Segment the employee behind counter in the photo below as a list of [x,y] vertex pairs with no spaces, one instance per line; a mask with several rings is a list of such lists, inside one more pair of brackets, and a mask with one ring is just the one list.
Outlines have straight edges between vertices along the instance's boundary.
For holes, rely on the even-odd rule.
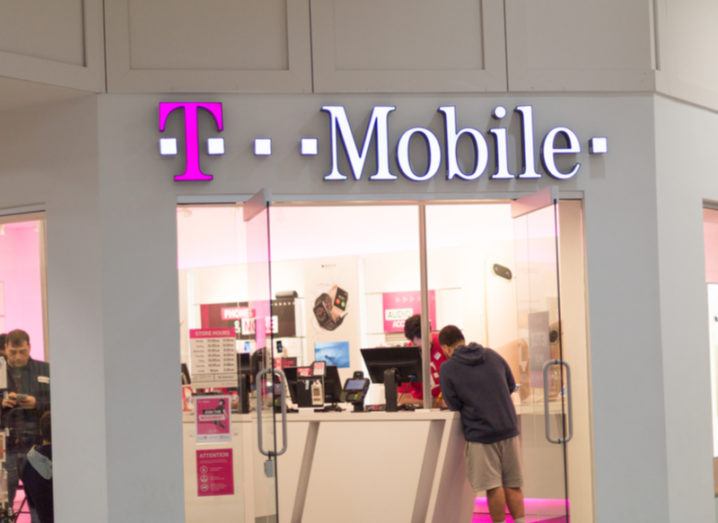
[[[444,407],[439,380],[439,373],[441,365],[448,359],[442,349],[438,339],[438,332],[431,332],[430,363],[431,391],[433,402],[433,408]],[[408,404],[421,406],[423,403],[423,382],[411,382],[402,384],[398,388],[398,403],[403,406]],[[421,347],[421,315],[415,314],[406,319],[404,326],[404,335],[411,345]]]

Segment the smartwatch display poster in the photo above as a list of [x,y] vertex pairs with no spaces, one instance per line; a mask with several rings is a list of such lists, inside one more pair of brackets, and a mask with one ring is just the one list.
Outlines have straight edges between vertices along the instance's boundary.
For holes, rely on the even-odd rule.
[[234,490],[232,449],[207,449],[207,450],[196,450],[197,492],[198,497],[209,496],[234,495]]
[[223,441],[231,441],[231,435],[230,426],[231,398],[227,395],[214,395],[210,396],[196,396],[195,401],[196,443],[211,443]]
[[328,331],[333,331],[342,325],[347,314],[349,295],[348,291],[339,285],[334,284],[316,297],[314,301],[313,312],[317,323],[321,329]]
[[190,354],[192,387],[198,389],[221,387],[237,387],[238,380],[237,373],[237,360],[235,344],[235,335],[233,329],[190,329]]
[[337,341],[333,342],[315,342],[315,361],[324,361],[328,365],[335,366],[338,368],[350,368],[350,349],[348,341]]
[[[407,291],[405,292],[390,292],[382,293],[382,297],[384,328],[384,333],[403,333],[404,323],[411,316],[415,314],[421,314],[421,295],[420,291]],[[436,294],[434,290],[430,290],[428,294],[429,300],[429,317],[431,328],[436,330]]]

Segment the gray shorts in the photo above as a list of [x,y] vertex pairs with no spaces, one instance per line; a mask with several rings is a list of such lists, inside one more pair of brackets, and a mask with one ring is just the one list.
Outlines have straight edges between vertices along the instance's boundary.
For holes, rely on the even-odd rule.
[[476,493],[500,487],[521,488],[523,483],[522,475],[519,436],[489,444],[474,442],[466,442],[465,451],[468,481]]

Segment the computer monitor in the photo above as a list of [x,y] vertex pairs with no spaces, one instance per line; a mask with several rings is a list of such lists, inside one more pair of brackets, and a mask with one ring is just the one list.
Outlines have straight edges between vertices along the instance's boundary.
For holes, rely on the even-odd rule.
[[237,353],[237,369],[238,385],[237,385],[239,400],[239,412],[243,413],[247,413],[250,411],[249,400],[249,395],[251,388],[252,375],[250,365],[250,353]]
[[338,368],[335,366],[327,366],[324,381],[324,387],[325,403],[334,404],[339,403],[341,400],[342,384],[339,377]]
[[287,382],[287,384],[291,399],[292,403],[298,404],[296,388],[297,384],[297,367],[287,367],[282,369],[285,375]]
[[422,368],[421,349],[417,347],[381,347],[379,348],[364,348],[360,350],[372,382],[385,384],[386,411],[398,411],[397,398],[397,385],[401,383],[422,381]]
[[243,352],[238,352],[236,356],[237,356],[237,368],[238,372],[250,372],[250,354]]
[[[324,403],[335,404],[341,401],[342,386],[338,370],[336,366],[327,366],[324,381]],[[283,369],[286,379],[292,402],[298,405],[297,393],[296,389],[298,384],[297,367],[288,367]]]

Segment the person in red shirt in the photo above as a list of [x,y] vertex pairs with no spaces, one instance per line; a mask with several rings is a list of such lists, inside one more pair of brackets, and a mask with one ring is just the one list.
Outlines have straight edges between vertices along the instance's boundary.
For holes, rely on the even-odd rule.
[[[438,332],[431,332],[430,364],[431,392],[433,399],[433,405],[436,407],[442,405],[441,390],[439,383],[439,371],[442,364],[447,358],[438,340]],[[398,388],[399,398],[399,404],[412,404],[419,405],[423,404],[423,386],[422,382],[402,383]],[[404,334],[409,342],[410,346],[421,346],[421,316],[417,314],[410,317],[405,321],[404,328]]]

